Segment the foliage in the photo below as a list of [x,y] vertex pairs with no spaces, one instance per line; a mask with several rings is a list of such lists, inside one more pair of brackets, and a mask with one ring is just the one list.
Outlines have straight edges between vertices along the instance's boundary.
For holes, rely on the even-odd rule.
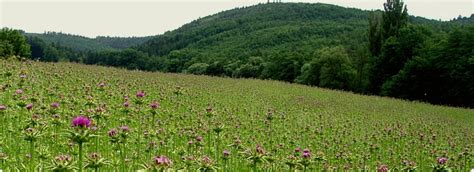
[[30,47],[27,42],[25,38],[21,33],[19,30],[17,30],[6,28],[2,28],[0,31],[0,57],[7,57],[14,56],[25,57],[29,57],[31,54]]

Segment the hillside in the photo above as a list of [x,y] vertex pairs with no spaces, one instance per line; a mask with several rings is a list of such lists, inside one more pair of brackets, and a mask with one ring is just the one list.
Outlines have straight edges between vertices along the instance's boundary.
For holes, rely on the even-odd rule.
[[[162,168],[185,169],[192,171],[205,167],[219,168],[231,171],[244,171],[270,169],[283,172],[289,168],[303,169],[304,160],[308,160],[305,166],[309,171],[341,170],[358,171],[363,169],[370,171],[385,167],[394,171],[416,168],[421,171],[431,171],[441,158],[447,158],[447,166],[457,172],[474,168],[473,156],[474,110],[446,107],[373,96],[364,96],[355,94],[275,81],[265,81],[250,79],[232,79],[193,75],[153,73],[67,63],[56,63],[24,62],[0,60],[0,124],[0,155],[9,157],[0,166],[4,171],[23,171],[34,168],[49,171],[65,163],[67,168],[78,168],[78,145],[69,133],[79,133],[86,131],[100,137],[84,136],[89,139],[83,146],[84,165],[92,163],[93,153],[106,163],[99,166],[101,171],[134,171],[144,168]],[[80,115],[90,118],[92,124],[79,128],[71,120]],[[172,163],[162,164],[152,160],[163,155]],[[253,162],[251,156],[258,156],[259,162]],[[303,155],[303,149],[311,154]],[[73,157],[66,160],[60,156]],[[25,160],[27,154],[33,158]]]
[[237,60],[240,58],[247,58],[251,56],[261,56],[275,51],[279,52],[290,51],[300,52],[307,55],[313,52],[308,49],[313,50],[323,46],[343,44],[347,46],[351,42],[364,42],[365,38],[364,33],[367,29],[367,24],[368,12],[357,9],[345,8],[333,5],[323,4],[288,3],[274,3],[270,4],[262,4],[249,7],[235,9],[219,13],[196,20],[177,29],[158,36],[137,48],[151,54],[161,55],[168,55],[171,51],[178,50],[195,52],[205,57],[218,57],[225,58],[229,60]]
[[[157,36],[137,48],[152,55],[164,56],[169,55],[173,58],[172,51],[190,54],[186,57],[191,61],[212,62],[216,60],[222,60],[228,63],[239,60],[245,60],[252,56],[259,56],[267,58],[281,54],[295,53],[304,58],[310,58],[317,49],[327,46],[344,45],[352,54],[357,47],[368,43],[367,34],[369,11],[352,8],[347,8],[329,4],[313,3],[270,3],[235,9],[222,12],[198,19],[175,30]],[[420,17],[411,17],[410,21],[435,27],[439,29],[447,29],[445,23]]]
[[90,38],[78,35],[64,33],[50,32],[44,33],[24,33],[25,36],[30,37],[36,37],[44,41],[48,45],[52,44],[56,44],[58,46],[64,47],[77,52],[99,51],[114,50],[118,50],[128,48],[142,44],[150,39],[152,37],[107,37],[101,36],[94,38]]

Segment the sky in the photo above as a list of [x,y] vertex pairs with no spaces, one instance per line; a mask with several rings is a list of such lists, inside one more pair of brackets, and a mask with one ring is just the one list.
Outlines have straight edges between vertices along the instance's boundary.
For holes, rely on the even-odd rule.
[[[27,32],[38,33],[42,33],[46,31],[53,31],[81,35],[89,37],[104,36],[144,36],[157,35],[178,28],[182,25],[199,18],[214,14],[218,12],[240,7],[250,6],[260,3],[266,3],[267,0],[0,0],[0,27],[7,27],[24,30]],[[449,20],[460,15],[465,16],[469,16],[474,13],[474,0],[405,0],[410,15],[420,16],[431,19],[442,20]],[[325,3],[334,4],[346,7],[353,7],[367,10],[378,9],[382,9],[385,0],[282,0],[282,2],[301,2],[314,3],[318,2]]]

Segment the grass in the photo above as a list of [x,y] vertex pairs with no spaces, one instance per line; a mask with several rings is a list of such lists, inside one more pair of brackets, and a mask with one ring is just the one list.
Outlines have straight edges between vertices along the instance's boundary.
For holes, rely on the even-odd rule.
[[[242,171],[284,171],[290,168],[306,171],[337,170],[360,170],[375,171],[385,165],[391,170],[400,171],[415,168],[420,171],[430,171],[436,168],[463,171],[474,168],[474,110],[440,106],[373,96],[366,96],[281,82],[249,79],[235,79],[177,74],[153,73],[67,63],[44,63],[36,62],[0,61],[0,105],[6,106],[6,110],[0,110],[0,169],[5,171],[26,170],[50,171],[56,169],[94,171],[128,171],[145,169],[193,171],[197,170]],[[71,126],[72,119],[81,114],[92,119],[92,128],[75,128]],[[73,135],[85,133],[85,141],[80,152]],[[296,148],[309,149],[310,158],[303,158],[303,152],[295,152]],[[154,161],[160,155],[170,160],[173,164]],[[449,160],[444,165],[437,162],[439,157],[445,157]],[[153,110],[149,105],[153,102],[159,103],[159,108]],[[136,93],[142,91],[146,94],[143,98],[136,97]],[[111,129],[116,129],[118,135],[108,136]],[[120,126],[128,126],[130,131],[121,131]],[[57,109],[50,106],[56,102],[60,104]],[[228,150],[231,154],[224,157],[223,150]],[[26,108],[27,104],[33,104],[31,111]],[[79,162],[79,154],[83,154],[83,162]],[[23,90],[22,94],[15,93],[19,89]],[[124,106],[125,101],[129,103],[129,107]]]

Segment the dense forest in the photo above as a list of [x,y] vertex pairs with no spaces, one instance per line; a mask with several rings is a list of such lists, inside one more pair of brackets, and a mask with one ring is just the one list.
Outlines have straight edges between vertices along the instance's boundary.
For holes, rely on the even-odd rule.
[[[326,4],[290,3],[271,3],[233,9],[198,19],[179,28],[153,37],[136,37],[128,38],[98,37],[94,39],[73,35],[58,33],[31,34],[9,29],[2,29],[0,47],[0,54],[22,56],[45,61],[69,61],[152,71],[175,72],[220,76],[271,79],[369,94],[388,96],[448,105],[474,107],[474,37],[474,16],[456,18],[450,21],[439,21],[409,16],[407,8],[401,0],[388,0],[384,5],[384,11],[367,11]],[[18,52],[8,42],[12,34],[21,36],[15,41],[26,42],[29,46]]]

